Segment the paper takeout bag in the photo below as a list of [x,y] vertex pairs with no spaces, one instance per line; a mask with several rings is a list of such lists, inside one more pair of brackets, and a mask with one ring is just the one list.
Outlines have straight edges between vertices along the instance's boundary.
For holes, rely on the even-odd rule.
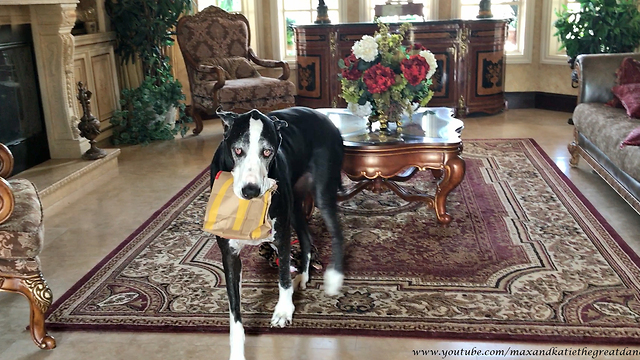
[[248,200],[237,197],[233,191],[233,177],[231,173],[220,171],[214,181],[207,207],[204,221],[203,230],[228,239],[249,240],[257,240],[267,238],[272,232],[271,222],[268,218],[268,211],[271,201],[272,194],[277,187],[274,180],[271,188],[261,197]]

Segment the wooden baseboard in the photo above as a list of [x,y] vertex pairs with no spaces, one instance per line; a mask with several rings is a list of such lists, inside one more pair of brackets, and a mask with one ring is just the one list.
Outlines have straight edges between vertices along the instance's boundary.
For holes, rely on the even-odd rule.
[[577,103],[577,96],[540,92],[507,92],[505,95],[509,109],[513,109],[532,108],[550,110],[572,113]]

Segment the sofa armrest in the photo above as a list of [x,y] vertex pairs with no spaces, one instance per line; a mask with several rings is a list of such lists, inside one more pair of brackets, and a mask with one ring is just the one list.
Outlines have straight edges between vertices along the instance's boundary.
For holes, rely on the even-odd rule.
[[616,54],[582,54],[577,57],[576,64],[579,80],[579,86],[578,103],[589,102],[595,102],[604,103],[612,99],[613,95],[611,92],[611,88],[616,85],[616,72],[625,57],[632,57],[640,61],[640,53],[620,53]]
[[11,186],[4,178],[8,178],[13,169],[14,159],[9,149],[4,144],[0,143],[0,223],[3,223],[12,214],[15,202]]

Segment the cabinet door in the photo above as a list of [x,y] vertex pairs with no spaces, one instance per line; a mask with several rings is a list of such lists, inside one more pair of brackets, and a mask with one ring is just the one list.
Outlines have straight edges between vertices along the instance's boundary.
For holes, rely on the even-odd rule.
[[[91,101],[91,112],[100,122],[100,126],[101,134],[95,139],[99,141],[112,135],[110,120],[114,113],[119,107],[119,86],[117,80],[117,75],[115,65],[115,57],[110,39],[98,34],[96,35],[84,35],[80,37],[80,46],[76,46],[74,69],[76,81],[82,81],[86,86],[88,90],[92,92]],[[82,110],[78,105],[78,117],[82,116]],[[95,42],[88,41],[87,39],[91,40],[93,37],[97,38]]]
[[109,125],[109,121],[117,107],[117,103],[115,91],[115,74],[112,68],[113,58],[109,53],[97,55],[91,57],[91,64],[93,72],[93,79],[95,90],[94,103],[98,104],[94,115],[101,121],[101,128],[105,129]]
[[504,86],[505,82],[506,55],[504,47],[507,23],[498,21],[492,22],[475,22],[471,21],[468,25],[470,30],[469,43],[467,59],[469,66],[469,82],[466,88],[466,113],[473,113],[480,112],[490,114],[497,113],[505,108]]

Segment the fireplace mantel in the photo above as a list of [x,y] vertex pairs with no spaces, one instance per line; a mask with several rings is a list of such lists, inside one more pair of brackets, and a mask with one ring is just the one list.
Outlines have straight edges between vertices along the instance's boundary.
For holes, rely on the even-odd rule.
[[14,24],[31,23],[42,101],[51,158],[78,158],[89,147],[88,142],[79,136],[77,126],[79,119],[79,111],[75,95],[74,64],[74,38],[71,32],[76,20],[76,15],[75,11],[78,0],[3,0],[0,4],[0,24]]

